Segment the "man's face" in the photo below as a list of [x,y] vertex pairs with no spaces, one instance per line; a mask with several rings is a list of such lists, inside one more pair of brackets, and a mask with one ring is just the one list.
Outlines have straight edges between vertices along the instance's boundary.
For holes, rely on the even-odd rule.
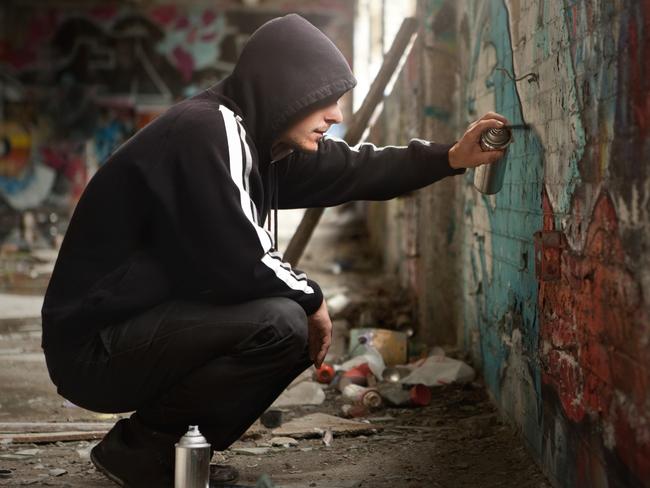
[[277,143],[283,143],[296,150],[307,152],[316,152],[318,147],[318,143],[328,129],[334,124],[341,123],[343,119],[342,113],[337,101],[316,108],[315,110],[293,124],[278,138]]

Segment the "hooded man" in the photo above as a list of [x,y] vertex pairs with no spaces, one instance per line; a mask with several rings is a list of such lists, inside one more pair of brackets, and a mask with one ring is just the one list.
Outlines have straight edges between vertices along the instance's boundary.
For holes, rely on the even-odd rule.
[[197,425],[215,450],[223,450],[240,437],[294,379],[311,364],[321,365],[331,341],[331,324],[319,285],[283,261],[272,237],[262,226],[272,209],[332,206],[354,200],[384,200],[414,190],[473,166],[498,160],[502,152],[481,152],[477,139],[483,130],[508,122],[498,114],[489,114],[473,125],[456,145],[442,145],[414,139],[405,147],[377,148],[367,143],[354,148],[324,134],[331,125],[343,121],[337,100],[357,83],[343,55],[322,32],[295,13],[263,24],[249,39],[232,74],[215,86],[170,108],[119,148],[91,179],[75,210],[59,254],[43,305],[43,346],[50,375],[60,394],[81,407],[98,412],[135,412],[130,418],[120,420],[90,454],[94,465],[116,483],[127,486],[172,486],[174,444],[190,425]]

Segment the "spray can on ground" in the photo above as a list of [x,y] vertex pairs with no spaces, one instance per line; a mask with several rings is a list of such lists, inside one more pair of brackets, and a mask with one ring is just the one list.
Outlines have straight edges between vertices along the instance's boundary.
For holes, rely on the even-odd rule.
[[[481,165],[475,168],[474,179],[474,186],[480,191],[485,194],[496,194],[501,188],[503,183],[506,167],[506,162],[504,157],[495,163]],[[512,139],[512,131],[507,127],[489,129],[481,134],[480,144],[482,151],[501,150],[506,148],[510,143]]]
[[190,426],[188,431],[175,445],[175,488],[209,488],[209,466],[211,454],[210,445],[199,431],[198,426]]

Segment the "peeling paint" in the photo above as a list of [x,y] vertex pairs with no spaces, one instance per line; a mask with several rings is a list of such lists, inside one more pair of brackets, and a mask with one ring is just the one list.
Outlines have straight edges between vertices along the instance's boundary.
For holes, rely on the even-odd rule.
[[[449,273],[460,260],[461,293],[448,303],[460,322],[459,338],[472,357],[503,416],[518,427],[529,448],[556,487],[650,487],[650,306],[647,292],[650,288],[650,162],[650,63],[644,62],[650,53],[650,0],[564,0],[538,2],[534,0],[421,0],[420,5],[428,43],[436,35],[433,16],[453,4],[457,17],[455,38],[445,29],[445,39],[455,39],[457,44],[443,44],[455,53],[422,73],[423,81],[448,68],[449,59],[459,60],[458,83],[455,93],[438,94],[435,103],[426,98],[416,112],[423,127],[441,127],[442,121],[428,107],[445,106],[460,135],[471,121],[491,110],[504,114],[513,124],[529,123],[533,130],[516,133],[506,157],[508,167],[502,191],[486,197],[472,187],[472,173],[435,186],[429,195],[442,188],[456,199],[442,203],[459,214],[452,236],[441,227],[418,247],[420,262],[434,262],[441,273]],[[419,279],[410,280],[418,296],[430,297],[440,292],[438,283],[411,262],[400,266]],[[553,261],[545,273],[535,274],[535,235],[558,237],[562,246],[545,248],[541,256]],[[418,219],[434,213],[435,198],[427,200],[417,193]],[[538,74],[538,82],[513,81],[505,72],[517,77],[533,72]],[[423,225],[407,227],[402,223],[392,228],[422,234]],[[399,110],[403,114],[413,107],[403,102]],[[454,107],[439,103],[446,98],[454,101]]]

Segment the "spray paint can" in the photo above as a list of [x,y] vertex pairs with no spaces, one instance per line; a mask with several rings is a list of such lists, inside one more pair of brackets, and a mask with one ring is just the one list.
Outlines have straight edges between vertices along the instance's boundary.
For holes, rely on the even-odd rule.
[[353,401],[358,405],[362,405],[371,409],[380,408],[383,402],[382,398],[378,391],[373,388],[367,388],[353,384],[349,384],[342,390],[342,395],[345,399]]
[[209,466],[211,454],[210,445],[199,431],[198,426],[189,426],[189,430],[175,445],[175,488],[209,488]]
[[[475,168],[474,177],[474,185],[476,189],[485,194],[496,194],[501,188],[503,183],[506,167],[506,162],[504,157],[495,163],[481,165]],[[491,128],[481,134],[480,144],[482,151],[503,150],[509,145],[512,140],[512,133],[509,127],[503,127],[501,128]]]
[[321,367],[317,369],[315,375],[318,382],[321,383],[327,384],[331,383],[335,375],[334,367],[329,364],[323,363]]

